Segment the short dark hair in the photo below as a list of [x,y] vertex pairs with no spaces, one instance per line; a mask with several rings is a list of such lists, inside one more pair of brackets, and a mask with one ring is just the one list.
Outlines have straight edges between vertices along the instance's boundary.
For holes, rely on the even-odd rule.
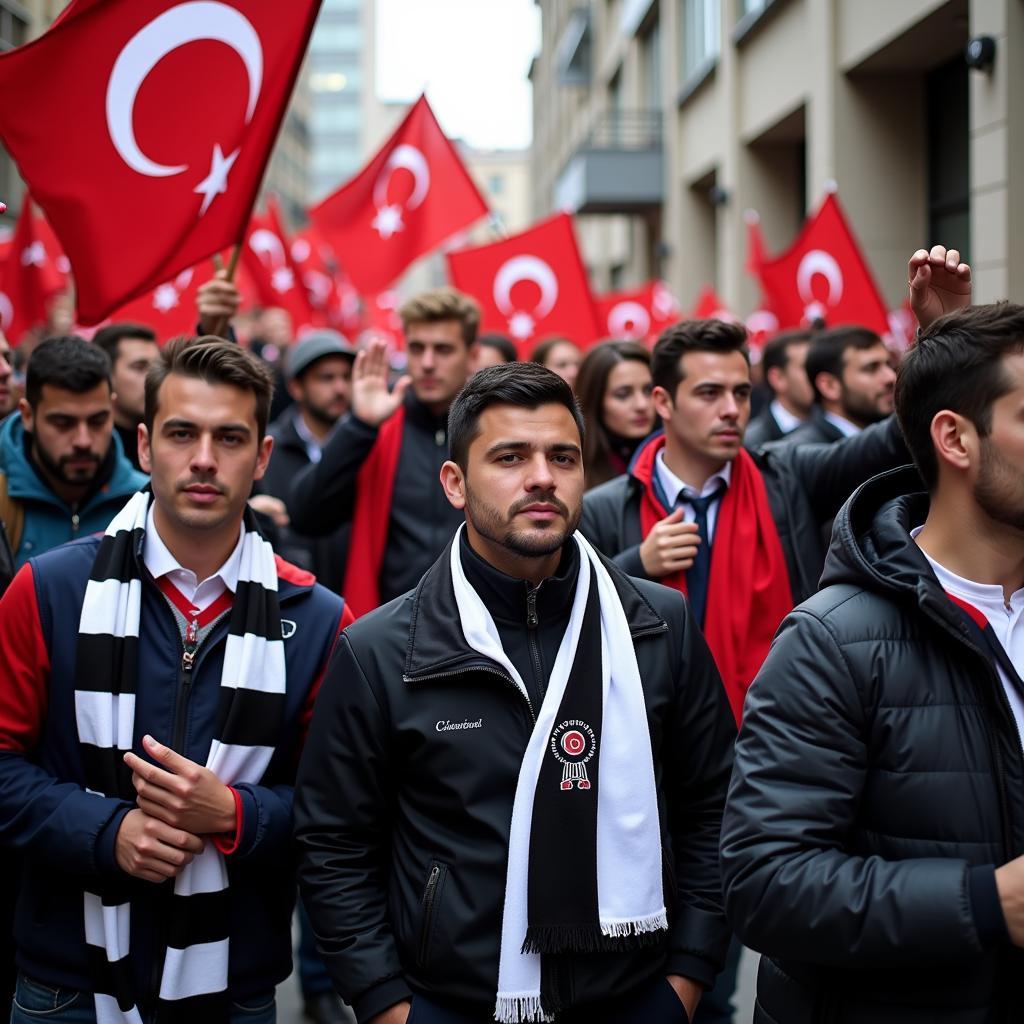
[[92,339],[93,343],[107,354],[112,365],[115,365],[120,353],[120,343],[126,339],[139,340],[152,343],[158,342],[156,332],[150,328],[141,324],[126,322],[120,322],[107,325],[95,332]]
[[766,383],[768,372],[772,369],[786,370],[790,357],[790,351],[793,346],[800,344],[808,344],[815,338],[818,332],[806,329],[796,329],[779,333],[764,345],[762,356],[762,365]]
[[816,378],[821,373],[828,373],[841,381],[845,356],[849,349],[864,350],[884,343],[878,334],[868,328],[857,325],[845,325],[822,331],[815,336],[807,355],[805,369],[817,401],[821,402],[822,396],[816,385]]
[[553,349],[560,344],[567,344],[579,350],[581,347],[569,338],[562,336],[553,336],[545,339],[535,346],[530,356],[530,361],[542,365],[546,365],[548,359]]
[[42,388],[47,385],[80,394],[90,391],[104,382],[111,388],[111,363],[106,353],[79,336],[59,336],[44,340],[32,353],[27,364],[25,396],[28,403],[34,410],[42,395]]
[[480,346],[492,348],[500,353],[505,364],[518,361],[518,353],[515,345],[507,336],[496,333],[480,334],[476,341]]
[[692,352],[708,352],[722,354],[737,352],[743,355],[749,366],[749,353],[747,349],[747,330],[742,324],[713,319],[684,320],[663,331],[653,349],[651,368],[654,386],[663,388],[674,400],[678,386],[685,377],[682,367],[682,357]]
[[467,348],[475,343],[481,315],[481,308],[475,299],[449,286],[442,287],[418,294],[404,303],[398,311],[406,334],[413,323],[434,323],[453,320],[459,322],[463,340]]
[[450,458],[464,471],[467,465],[468,451],[472,442],[479,434],[479,418],[485,410],[496,405],[510,405],[533,410],[545,404],[563,404],[571,413],[578,429],[582,445],[585,432],[583,417],[573,391],[565,381],[552,371],[532,362],[516,362],[486,368],[472,376],[455,399],[449,411],[448,428]]
[[164,346],[150,367],[145,380],[145,401],[144,422],[148,430],[152,430],[158,408],[158,393],[166,378],[173,374],[199,379],[211,384],[227,384],[254,394],[256,399],[256,416],[259,442],[265,436],[273,390],[273,379],[266,365],[246,350],[234,343],[215,336],[179,337],[171,340]]
[[931,436],[931,424],[936,414],[946,409],[961,415],[973,423],[980,437],[986,438],[992,429],[992,404],[1012,389],[1013,385],[1002,364],[1005,355],[1024,352],[1024,305],[1002,302],[995,304],[968,307],[940,318],[930,325],[908,352],[899,368],[895,388],[895,411],[910,453],[927,487],[932,490],[938,482],[938,463]]

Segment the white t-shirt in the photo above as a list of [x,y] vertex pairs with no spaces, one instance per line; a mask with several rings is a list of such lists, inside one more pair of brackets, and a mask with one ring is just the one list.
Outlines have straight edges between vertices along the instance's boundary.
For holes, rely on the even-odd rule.
[[[1003,589],[1000,585],[984,584],[964,579],[939,564],[921,549],[945,591],[975,608],[984,615],[1018,675],[1024,678],[1024,588],[1011,595],[1009,606],[1005,602]],[[996,667],[1016,723],[1020,739],[1024,740],[1024,699],[1016,686],[1007,676],[997,661]],[[916,537],[921,528],[911,530],[911,536]]]

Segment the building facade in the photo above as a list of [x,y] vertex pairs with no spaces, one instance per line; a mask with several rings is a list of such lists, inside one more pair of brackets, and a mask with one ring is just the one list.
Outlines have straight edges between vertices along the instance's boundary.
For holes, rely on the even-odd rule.
[[939,242],[960,247],[974,265],[978,301],[1014,296],[1024,284],[1024,7],[1021,0],[740,0],[538,0],[543,20],[542,49],[533,65],[535,217],[563,207],[577,212],[583,249],[597,288],[634,284],[653,276],[665,276],[688,309],[703,284],[713,284],[731,307],[746,314],[758,303],[757,285],[745,271],[747,209],[758,210],[769,253],[786,248],[833,181],[891,308],[905,297],[907,257],[917,246]]

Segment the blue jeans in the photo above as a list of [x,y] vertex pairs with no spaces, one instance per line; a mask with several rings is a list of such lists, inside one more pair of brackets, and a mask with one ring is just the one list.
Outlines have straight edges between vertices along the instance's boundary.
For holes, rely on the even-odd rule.
[[[55,1022],[59,1024],[97,1024],[93,993],[50,987],[19,973],[10,1020],[11,1024],[38,1024],[42,1022]],[[229,1024],[276,1024],[276,1005],[273,989],[266,993],[231,1004]]]

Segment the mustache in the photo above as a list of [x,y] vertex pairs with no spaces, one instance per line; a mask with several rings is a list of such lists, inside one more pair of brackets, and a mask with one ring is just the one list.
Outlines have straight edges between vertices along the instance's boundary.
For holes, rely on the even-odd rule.
[[519,500],[510,508],[509,513],[510,518],[527,508],[534,505],[541,504],[549,504],[556,508],[560,513],[568,517],[569,513],[568,507],[552,493],[548,493],[543,495],[531,495]]
[[201,486],[215,489],[219,493],[224,493],[223,487],[213,480],[198,478],[193,478],[178,484],[176,490],[183,491],[192,486]]

